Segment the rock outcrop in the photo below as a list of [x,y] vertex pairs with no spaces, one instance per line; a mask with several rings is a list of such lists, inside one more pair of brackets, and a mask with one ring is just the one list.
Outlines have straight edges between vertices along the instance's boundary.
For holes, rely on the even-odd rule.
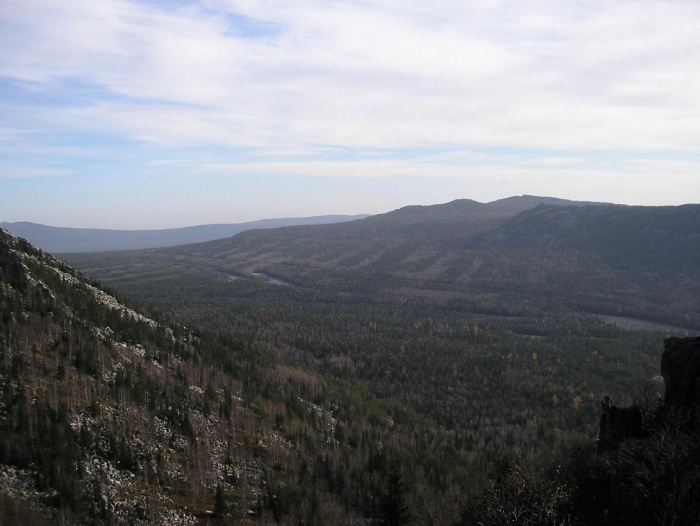
[[[661,362],[661,371],[665,384],[664,410],[686,412],[691,418],[692,426],[696,431],[700,431],[700,337],[692,337],[684,338],[672,337],[664,340],[664,350]],[[602,410],[600,423],[599,446],[600,451],[615,449],[620,441],[629,438],[640,438],[643,434],[643,422],[641,410],[635,405],[623,408],[613,405],[609,397],[601,402]]]
[[666,386],[664,404],[658,411],[648,411],[643,414],[637,406],[622,408],[614,406],[608,396],[602,404],[599,441],[599,454],[590,479],[582,478],[584,491],[587,495],[591,524],[654,526],[661,524],[672,526],[700,526],[700,337],[687,338],[669,338],[664,341],[661,370]]
[[602,403],[601,401],[602,413],[600,422],[599,449],[602,451],[616,448],[619,441],[628,438],[637,438],[642,436],[643,430],[643,420],[641,411],[638,406],[634,405],[630,407],[621,408],[613,405],[610,398],[607,395]]
[[674,337],[665,340],[661,364],[661,372],[664,379],[666,388],[664,402],[664,407],[668,409],[672,408],[686,410],[693,416],[694,428],[700,431],[700,337],[678,338]]

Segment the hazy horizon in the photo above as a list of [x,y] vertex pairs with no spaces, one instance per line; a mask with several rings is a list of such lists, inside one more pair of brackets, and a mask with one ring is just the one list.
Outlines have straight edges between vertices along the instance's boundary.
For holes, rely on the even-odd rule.
[[[431,206],[445,204],[457,200],[472,200],[467,197],[459,197],[455,199],[441,203],[417,204],[419,203],[407,203],[395,208],[378,212],[374,214],[361,213],[353,214],[320,214],[316,216],[263,217],[242,221],[235,221],[227,223],[209,223],[187,224],[172,226],[167,226],[160,228],[120,228],[104,227],[82,226],[74,226],[58,224],[48,224],[22,220],[14,221],[4,221],[0,216],[0,224],[11,224],[26,223],[55,228],[84,229],[125,231],[166,230],[175,229],[182,229],[222,225],[242,224],[281,220],[292,220],[328,217],[365,217],[375,215],[379,215],[391,212],[400,208],[412,206]],[[625,203],[616,203],[608,201],[590,201],[593,203],[632,206],[679,206],[691,204],[700,204],[688,202],[675,205],[640,205]],[[531,194],[525,194],[517,196],[509,196],[489,201],[476,201],[486,204],[506,199],[522,197],[537,197],[561,199],[554,196],[535,196]]]
[[95,227],[76,227],[60,225],[52,225],[27,221],[0,221],[0,225],[5,224],[29,224],[53,228],[82,229],[130,231],[163,230],[169,230],[216,226],[222,226],[253,223],[263,223],[266,221],[274,221],[312,219],[327,217],[366,217],[370,214],[324,214],[317,216],[281,217],[269,217],[238,222],[222,223],[195,224],[170,227],[165,227],[161,229],[152,229],[146,228],[138,229],[118,229]]
[[156,229],[326,215],[378,214],[409,205],[431,205],[463,198],[486,202],[523,194],[634,205],[676,205],[700,201],[700,35],[700,4],[689,0],[618,2],[537,0],[526,5],[496,0],[433,3],[423,0],[360,2],[315,0],[247,2],[236,0],[104,0],[100,2],[33,0],[7,0],[0,7],[0,220],[79,228]]

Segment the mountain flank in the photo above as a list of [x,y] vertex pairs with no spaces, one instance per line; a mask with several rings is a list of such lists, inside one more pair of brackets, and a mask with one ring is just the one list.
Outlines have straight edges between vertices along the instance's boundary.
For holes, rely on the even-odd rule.
[[538,312],[544,315],[557,311],[630,318],[694,329],[700,316],[700,229],[700,204],[671,207],[646,207],[568,202],[525,196],[486,204],[465,200],[427,207],[410,207],[356,221],[330,225],[302,226],[244,232],[236,236],[202,244],[115,255],[70,255],[68,260],[91,275],[139,296],[145,294],[144,285],[158,279],[161,284],[200,279],[203,284],[234,276],[245,279],[262,275],[272,276],[312,294],[345,294],[390,303],[398,301],[429,303],[474,313],[485,312],[510,316]]
[[576,251],[598,255],[610,263],[692,273],[700,264],[700,214],[700,205],[689,205],[654,207],[606,205],[571,207],[541,205],[519,215],[508,222],[474,240],[470,246],[485,248]]
[[[139,311],[47,253],[0,228],[0,524],[45,525],[49,524],[138,525],[187,525],[331,523],[338,516],[356,522],[373,507],[358,502],[340,506],[329,492],[328,477],[338,476],[325,463],[356,470],[363,462],[345,440],[360,440],[342,418],[310,400],[324,390],[324,381],[317,374],[275,362],[271,357],[224,333],[210,334]],[[372,486],[347,485],[349,500],[380,494],[385,476],[376,471]],[[387,442],[387,436],[378,427],[372,439]],[[366,422],[356,419],[357,429],[367,429]]]

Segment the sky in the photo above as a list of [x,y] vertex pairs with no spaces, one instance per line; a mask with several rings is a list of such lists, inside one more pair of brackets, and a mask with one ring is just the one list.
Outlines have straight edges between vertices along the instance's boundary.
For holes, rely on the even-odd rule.
[[375,0],[0,0],[0,221],[30,221],[56,226],[131,229],[160,228],[330,214],[375,214],[414,204],[436,204],[464,197],[483,202],[524,194],[641,205],[700,203],[700,3],[696,0]]

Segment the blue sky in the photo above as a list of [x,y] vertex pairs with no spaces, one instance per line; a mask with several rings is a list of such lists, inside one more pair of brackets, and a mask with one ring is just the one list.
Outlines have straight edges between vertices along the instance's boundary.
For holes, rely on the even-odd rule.
[[530,2],[428,0],[222,0],[176,1],[3,0],[0,4],[0,221],[32,221],[59,226],[118,228],[157,228],[327,214],[379,213],[410,204],[432,204],[464,197],[486,202],[520,193],[632,204],[664,205],[700,201],[700,3],[694,0],[534,0]]

